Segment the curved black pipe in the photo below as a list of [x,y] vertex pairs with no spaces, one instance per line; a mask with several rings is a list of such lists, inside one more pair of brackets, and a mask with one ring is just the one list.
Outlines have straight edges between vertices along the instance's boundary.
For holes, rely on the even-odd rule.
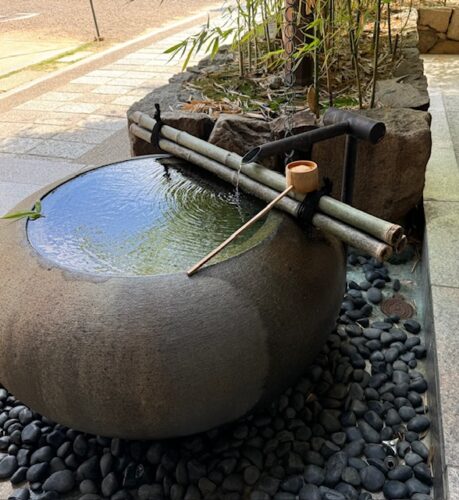
[[334,108],[330,108],[324,113],[323,121],[324,125],[332,125],[344,122],[349,123],[349,134],[353,135],[355,138],[368,141],[373,144],[378,143],[384,137],[386,130],[385,124],[383,123],[354,112]]
[[293,150],[304,151],[309,149],[315,143],[341,135],[348,133],[349,127],[348,122],[344,122],[318,128],[313,130],[261,145],[251,150],[243,157],[242,162],[247,163],[255,162],[264,158],[288,152]]
[[316,129],[258,146],[249,151],[242,159],[242,163],[251,163],[272,156],[288,152],[293,150],[302,151],[308,151],[314,143],[346,134],[352,136],[357,139],[365,140],[375,144],[381,140],[384,136],[386,131],[385,124],[355,113],[334,108],[329,108],[324,116],[324,126]]

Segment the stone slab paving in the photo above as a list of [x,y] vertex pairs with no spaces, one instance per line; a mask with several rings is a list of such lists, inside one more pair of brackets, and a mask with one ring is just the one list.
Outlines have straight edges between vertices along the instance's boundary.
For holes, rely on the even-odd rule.
[[[165,84],[172,75],[180,71],[181,61],[170,61],[164,50],[197,31],[198,25],[190,29],[164,38],[148,46],[72,80],[61,87],[40,95],[0,114],[0,163],[2,172],[0,176],[0,213],[7,211],[11,205],[30,192],[30,186],[39,187],[49,182],[44,170],[39,168],[36,172],[42,172],[43,176],[31,183],[18,166],[23,161],[25,166],[37,161],[38,166],[44,161],[60,161],[62,178],[68,173],[67,164],[74,162],[78,166],[106,163],[104,155],[108,152],[109,161],[114,161],[114,155],[109,153],[113,149],[120,153],[124,160],[129,145],[127,133],[120,133],[127,125],[126,112],[130,105],[157,87]],[[203,55],[198,53],[190,63],[197,62]],[[8,175],[9,181],[3,181],[1,175]],[[112,138],[114,149],[109,145]],[[122,145],[118,144],[120,140],[126,142]]]
[[438,498],[455,500],[459,498],[459,373],[457,369],[457,361],[459,354],[459,338],[457,334],[459,327],[459,155],[459,56],[437,56],[425,55],[424,59],[431,100],[433,146],[432,155],[428,165],[424,195],[424,205],[426,220],[426,229],[424,262],[426,281],[430,286],[431,298],[430,321],[432,325],[433,340],[436,346],[436,358],[431,362],[437,364],[437,374],[435,399],[438,406],[435,410],[438,416],[438,456],[435,460],[442,472],[443,483],[438,485]]

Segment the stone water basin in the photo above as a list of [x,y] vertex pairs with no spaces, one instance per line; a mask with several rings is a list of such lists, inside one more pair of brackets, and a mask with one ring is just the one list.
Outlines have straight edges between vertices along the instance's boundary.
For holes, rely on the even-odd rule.
[[143,157],[94,169],[48,187],[25,200],[13,211],[28,210],[41,197],[43,217],[34,221],[1,221],[0,262],[2,273],[0,324],[0,379],[5,387],[36,411],[60,423],[90,433],[127,438],[163,438],[200,432],[233,420],[266,403],[292,384],[319,352],[333,327],[340,306],[345,283],[345,258],[342,244],[336,239],[314,231],[306,233],[288,216],[276,211],[241,238],[214,262],[189,279],[185,271],[263,206],[259,201],[247,197],[208,177],[196,176],[196,167],[175,164],[167,166],[163,157]]

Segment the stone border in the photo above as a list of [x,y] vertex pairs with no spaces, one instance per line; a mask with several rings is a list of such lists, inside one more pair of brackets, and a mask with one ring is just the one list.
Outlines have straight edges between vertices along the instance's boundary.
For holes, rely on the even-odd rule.
[[433,118],[432,132],[434,148],[427,168],[424,195],[424,207],[426,223],[423,250],[422,268],[424,289],[424,322],[429,343],[427,365],[429,380],[434,381],[429,386],[428,396],[432,419],[432,428],[433,466],[435,482],[435,498],[446,500],[459,498],[459,441],[457,434],[459,427],[459,374],[457,368],[457,357],[459,353],[459,338],[456,333],[459,329],[459,265],[459,251],[454,242],[455,236],[459,234],[459,172],[448,125],[442,95],[431,92],[431,111]]
[[419,39],[418,47],[421,53],[444,54],[459,54],[459,8],[419,8],[417,24]]

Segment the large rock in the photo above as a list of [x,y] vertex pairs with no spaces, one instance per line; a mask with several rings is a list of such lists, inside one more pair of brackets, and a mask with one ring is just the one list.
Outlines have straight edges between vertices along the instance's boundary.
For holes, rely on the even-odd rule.
[[[360,112],[363,114],[386,123],[387,131],[385,138],[377,145],[360,142],[356,169],[353,205],[372,214],[391,221],[400,221],[421,199],[424,185],[425,171],[431,150],[430,113],[408,109],[373,109]],[[318,143],[314,146],[312,159],[318,163],[322,177],[328,177],[333,180],[335,197],[340,195],[344,146],[344,137]]]
[[427,111],[429,107],[430,101],[427,90],[421,91],[413,84],[408,82],[402,78],[397,78],[395,79],[376,81],[376,91],[375,98],[377,103],[385,107],[394,108],[408,108]]
[[440,40],[430,51],[429,53],[434,54],[459,54],[459,41],[447,40]]
[[291,127],[291,130],[294,135],[301,133],[317,128],[316,118],[314,114],[308,110],[302,110],[294,114],[289,124],[289,118],[283,115],[271,122],[271,134],[274,140],[280,139],[284,137],[287,129]]
[[447,38],[454,40],[459,41],[459,9],[455,9],[453,12],[449,26],[447,32]]
[[422,60],[419,56],[419,52],[414,56],[409,55],[402,51],[403,56],[397,64],[391,74],[395,77],[399,77],[408,75],[418,77],[424,77],[424,65]]
[[438,40],[438,35],[435,30],[428,28],[423,29],[419,29],[419,36],[418,43],[417,47],[421,53],[427,53],[434,47]]
[[[271,141],[271,127],[269,122],[262,120],[250,118],[242,115],[222,114],[217,120],[208,141],[209,143],[214,144],[229,151],[236,153],[242,156],[253,148],[261,144]],[[273,159],[269,159],[265,165],[271,167],[275,167]]]
[[448,29],[452,12],[452,8],[418,8],[418,26],[428,26],[434,30],[441,33],[445,33]]

